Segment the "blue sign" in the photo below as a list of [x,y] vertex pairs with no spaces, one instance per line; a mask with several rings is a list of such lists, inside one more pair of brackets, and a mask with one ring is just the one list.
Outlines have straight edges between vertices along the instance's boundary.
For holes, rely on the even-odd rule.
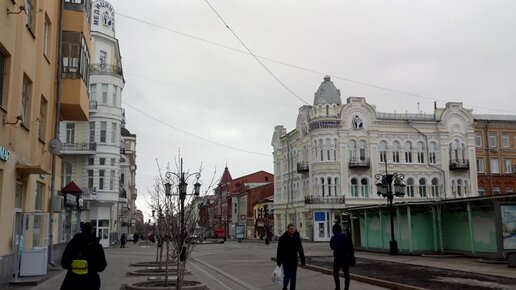
[[314,215],[314,220],[317,221],[326,221],[325,214],[325,212],[315,212]]
[[0,159],[6,161],[10,158],[9,157],[10,151],[7,149],[1,146],[0,147]]

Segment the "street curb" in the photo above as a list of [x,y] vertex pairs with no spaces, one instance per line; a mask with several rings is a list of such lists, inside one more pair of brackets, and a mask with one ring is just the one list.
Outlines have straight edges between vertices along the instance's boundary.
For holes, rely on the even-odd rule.
[[[373,285],[391,289],[396,290],[427,290],[426,288],[422,288],[403,284],[389,281],[380,279],[373,278],[355,274],[350,273],[350,278],[357,281],[362,282]],[[307,264],[305,264],[304,268],[307,269],[330,275],[333,275],[333,270],[318,266]],[[271,258],[272,261],[276,261],[276,258],[272,257]],[[339,276],[343,278],[343,273],[340,273]]]

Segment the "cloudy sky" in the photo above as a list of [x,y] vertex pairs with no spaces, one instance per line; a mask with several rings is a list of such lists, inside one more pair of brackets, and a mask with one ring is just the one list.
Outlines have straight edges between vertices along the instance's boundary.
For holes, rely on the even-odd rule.
[[[299,106],[313,103],[314,94],[325,75],[330,75],[341,92],[343,102],[350,96],[362,96],[380,112],[433,112],[433,101],[442,106],[448,101],[460,101],[477,113],[516,114],[516,1],[488,0],[379,1],[279,0],[152,0],[109,0],[116,12],[116,36],[119,40],[126,82],[123,94],[123,106],[126,110],[127,128],[137,135],[137,168],[138,207],[145,211],[145,197],[158,172],[156,160],[163,166],[174,161],[180,152],[187,170],[196,171],[202,163],[204,185],[209,184],[214,172],[218,180],[227,163],[233,178],[261,170],[273,173],[271,137],[275,125],[283,125],[289,130],[294,128]],[[260,63],[247,51],[246,47],[259,58]]]

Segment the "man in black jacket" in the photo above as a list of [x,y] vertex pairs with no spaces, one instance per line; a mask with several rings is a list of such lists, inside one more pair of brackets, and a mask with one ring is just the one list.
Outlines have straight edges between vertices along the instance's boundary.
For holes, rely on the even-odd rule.
[[102,245],[100,245],[99,240],[95,235],[95,229],[91,223],[87,222],[83,225],[81,233],[75,235],[66,247],[61,260],[62,267],[68,270],[65,278],[60,289],[63,290],[96,290],[100,289],[101,284],[98,272],[103,272],[107,265]]
[[333,273],[335,285],[335,290],[340,290],[340,283],[339,272],[342,267],[344,274],[345,290],[349,290],[350,282],[349,267],[354,265],[355,261],[353,244],[351,240],[351,236],[349,234],[343,233],[340,224],[336,223],[333,227],[332,230],[334,234],[330,241],[330,247],[333,251],[334,260],[333,265]]
[[296,279],[298,260],[298,254],[301,261],[301,265],[304,267],[305,263],[305,259],[304,252],[299,234],[300,233],[296,233],[296,228],[293,224],[289,224],[287,232],[281,235],[278,242],[277,253],[277,265],[279,266],[283,265],[284,277],[283,290],[287,290],[287,287],[290,281],[290,290],[296,290]]

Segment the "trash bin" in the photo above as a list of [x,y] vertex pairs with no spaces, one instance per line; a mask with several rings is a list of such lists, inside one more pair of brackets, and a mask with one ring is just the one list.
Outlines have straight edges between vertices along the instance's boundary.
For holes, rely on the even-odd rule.
[[516,267],[516,252],[508,252],[506,258],[508,267]]

